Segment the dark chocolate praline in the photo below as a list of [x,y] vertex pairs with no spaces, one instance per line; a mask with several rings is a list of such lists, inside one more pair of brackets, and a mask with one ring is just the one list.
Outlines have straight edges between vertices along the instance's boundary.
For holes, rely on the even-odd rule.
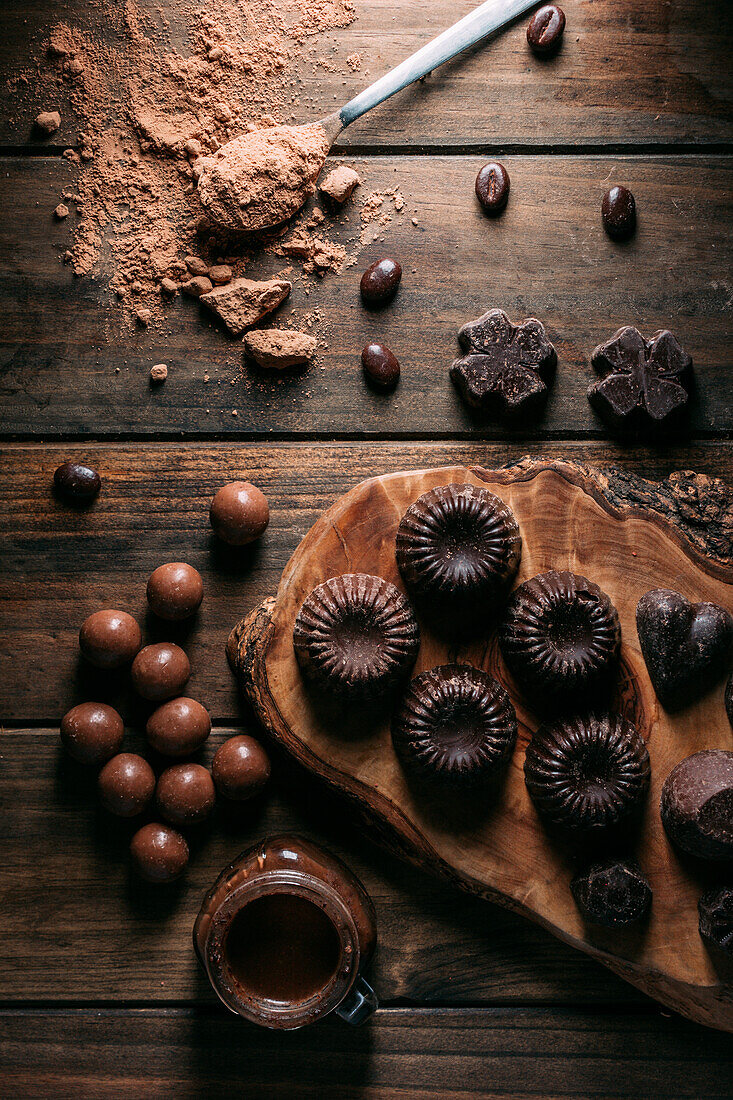
[[638,809],[648,790],[650,777],[650,762],[645,743],[635,726],[619,715],[590,715],[567,718],[541,727],[534,735],[527,749],[524,768],[526,785],[537,810],[549,821],[563,828],[581,831],[594,831],[619,826]]
[[293,640],[296,657],[303,672],[307,677],[333,693],[354,698],[379,698],[382,693],[406,677],[413,665],[419,648],[419,628],[410,604],[396,587],[382,578],[366,574],[356,573],[331,578],[314,589],[301,606],[294,626]]
[[510,508],[498,497],[486,489],[467,484],[454,484],[435,488],[422,495],[403,515],[396,537],[396,560],[405,584],[413,596],[437,612],[455,611],[455,617],[462,618],[469,613],[481,614],[490,608],[508,588],[519,566],[522,544],[518,525]]
[[721,749],[700,750],[685,758],[674,767],[663,783],[660,801],[660,813],[663,826],[670,839],[679,849],[699,859],[724,862],[733,861],[733,752]]
[[511,595],[499,633],[499,643],[504,661],[524,693],[532,700],[548,709],[570,711],[583,710],[585,704],[594,704],[597,693],[610,686],[617,664],[621,639],[621,630],[617,612],[608,596],[595,584],[584,577],[568,572],[549,571],[534,577],[520,585]]
[[450,783],[475,784],[492,777],[507,763],[513,751],[517,736],[516,714],[508,694],[499,682],[481,670],[468,665],[450,664],[423,672],[412,681],[393,718],[392,737],[396,752],[408,768],[427,777]]
[[652,893],[649,883],[635,863],[616,859],[609,859],[595,863],[572,879],[570,886],[573,897],[582,915],[587,921],[608,928],[624,927],[642,920],[647,914],[651,905]]

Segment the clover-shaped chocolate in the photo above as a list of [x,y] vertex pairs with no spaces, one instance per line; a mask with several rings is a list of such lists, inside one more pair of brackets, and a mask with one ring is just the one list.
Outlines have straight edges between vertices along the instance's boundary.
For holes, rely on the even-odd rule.
[[467,354],[452,364],[450,374],[462,397],[470,406],[490,411],[503,418],[514,421],[537,416],[544,406],[552,380],[556,363],[555,349],[546,336],[543,324],[534,318],[528,318],[518,325],[513,324],[501,309],[492,309],[476,320],[463,326],[458,335],[459,344]]
[[625,430],[666,429],[680,422],[687,408],[692,377],[692,361],[671,332],[663,329],[646,341],[635,327],[626,326],[619,329],[611,339],[594,350],[591,361],[601,379],[588,387],[588,400],[601,417],[613,427]]

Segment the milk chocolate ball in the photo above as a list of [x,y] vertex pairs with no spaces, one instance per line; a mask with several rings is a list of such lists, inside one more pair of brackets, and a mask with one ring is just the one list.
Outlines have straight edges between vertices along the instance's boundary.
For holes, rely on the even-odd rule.
[[238,481],[227,484],[217,492],[213,499],[210,509],[210,520],[212,527],[219,538],[226,543],[233,546],[243,546],[257,539],[263,534],[269,523],[269,506],[263,493],[249,482]]
[[244,801],[256,795],[264,786],[269,778],[271,770],[269,758],[260,743],[248,735],[239,735],[228,739],[217,749],[212,762],[212,772],[216,788],[222,796],[235,801]]
[[211,775],[207,769],[196,763],[186,763],[171,766],[159,776],[156,791],[156,803],[163,818],[175,825],[182,826],[194,824],[204,820],[212,811],[215,801],[215,789]]
[[203,597],[203,583],[199,571],[184,562],[172,562],[159,566],[151,575],[147,584],[147,597],[150,608],[159,617],[167,621],[181,621],[193,615],[201,604]]
[[130,663],[140,648],[142,640],[140,628],[134,618],[126,612],[114,610],[103,610],[94,613],[85,620],[80,630],[79,642],[82,653],[91,664],[101,669],[114,669]]
[[124,818],[132,817],[142,812],[151,800],[155,787],[155,776],[151,767],[143,757],[130,753],[122,753],[115,756],[105,764],[98,777],[98,789],[102,804],[109,812]]
[[133,836],[130,847],[133,865],[142,878],[154,883],[168,883],[179,877],[186,867],[189,857],[189,850],[185,838],[173,828],[157,823],[152,823],[144,826]]
[[211,729],[211,721],[208,711],[198,702],[186,697],[178,697],[167,702],[155,710],[148,720],[146,727],[146,732],[150,745],[161,754],[174,757],[181,757],[192,753],[199,749],[209,736]]
[[121,717],[112,707],[101,703],[86,702],[75,706],[65,714],[61,721],[60,736],[65,748],[74,759],[85,764],[102,764],[118,753],[123,741],[124,725]]
[[148,700],[158,702],[180,695],[190,676],[190,663],[183,649],[173,643],[157,643],[143,647],[134,659],[131,670],[132,683],[139,695]]

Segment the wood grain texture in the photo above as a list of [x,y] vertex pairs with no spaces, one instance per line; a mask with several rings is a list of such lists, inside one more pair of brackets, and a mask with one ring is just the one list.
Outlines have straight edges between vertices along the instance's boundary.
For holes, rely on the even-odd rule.
[[[130,874],[127,849],[131,835],[141,822],[124,822],[103,812],[96,801],[96,771],[74,764],[59,747],[58,730],[20,730],[0,734],[0,835],[4,871],[0,884],[0,914],[5,932],[0,945],[0,1003],[85,1002],[159,1004],[218,1003],[194,957],[190,934],[204,894],[226,864],[265,835],[292,831],[308,836],[340,856],[362,878],[376,906],[380,945],[370,975],[383,1003],[526,1005],[530,1003],[640,1006],[648,1002],[615,977],[534,926],[479,899],[468,898],[381,850],[334,796],[280,754],[275,755],[273,779],[265,795],[235,814],[218,807],[209,827],[188,833],[193,854],[184,879],[169,891],[147,886]],[[217,746],[234,731],[217,727],[199,758],[208,765]],[[128,727],[126,747],[145,751],[140,733]],[[257,733],[257,726],[247,714],[243,727]]]
[[[243,344],[220,330],[193,300],[175,300],[162,326],[125,333],[103,269],[96,279],[75,279],[60,258],[69,243],[71,218],[60,224],[51,217],[62,187],[74,177],[74,168],[55,159],[5,160],[0,167],[0,199],[5,215],[0,226],[0,292],[5,302],[0,348],[0,431],[7,435],[177,436],[181,433],[238,438],[309,435],[516,438],[496,422],[478,417],[463,405],[448,377],[460,325],[499,305],[515,320],[533,314],[545,323],[560,360],[546,415],[521,434],[530,438],[607,437],[586,398],[592,348],[623,324],[636,324],[645,335],[668,326],[693,357],[698,384],[690,420],[694,436],[733,432],[729,370],[733,320],[730,277],[733,245],[722,229],[733,213],[733,161],[721,157],[506,157],[513,182],[510,203],[501,218],[490,220],[481,215],[472,188],[481,157],[383,157],[354,161],[365,177],[364,189],[401,187],[407,205],[343,274],[316,282],[296,278],[293,293],[272,323],[303,324],[304,314],[318,305],[329,320],[316,366],[304,375],[275,376],[243,364]],[[639,232],[626,246],[611,243],[601,227],[600,199],[610,180],[633,187],[639,210]],[[387,252],[403,264],[402,288],[392,306],[378,313],[365,311],[357,286],[363,267]],[[394,395],[374,394],[364,383],[359,356],[363,346],[374,339],[389,345],[402,363],[402,378]],[[351,204],[339,232],[346,243],[360,229],[358,204]],[[149,366],[159,361],[170,366],[166,386],[150,387]],[[247,268],[253,278],[282,269],[272,255]],[[23,247],[18,247],[17,225],[24,226]]]
[[729,1038],[684,1022],[636,1012],[617,1016],[536,1008],[523,1011],[382,1010],[361,1030],[328,1021],[284,1037],[248,1026],[222,1011],[30,1011],[0,1014],[0,1062],[6,1087],[18,1098],[68,1095],[121,1100],[133,1094],[143,1100],[229,1096],[242,1093],[254,1098],[328,1097],[337,1100],[486,1100],[544,1097],[608,1100],[700,1100],[728,1100],[733,1062]]
[[[593,0],[566,0],[567,31],[560,55],[541,62],[530,53],[525,36],[526,16],[492,42],[439,69],[431,77],[350,127],[344,145],[405,147],[528,144],[698,143],[730,141],[733,136],[730,107],[733,85],[726,61],[733,48],[733,20],[728,4],[711,5],[703,0]],[[356,0],[357,21],[349,26],[305,42],[305,62],[295,70],[298,103],[283,106],[283,120],[310,121],[338,106],[473,8],[475,1],[405,0],[386,9],[381,0]],[[29,69],[31,81],[1,120],[0,141],[20,145],[33,141],[30,124],[44,104],[38,101],[44,86],[35,73],[43,39],[57,20],[69,21],[103,42],[116,42],[119,29],[108,25],[96,5],[56,0],[4,5],[0,26],[6,46],[0,66],[1,81]],[[165,7],[174,45],[184,54],[190,51],[188,6],[179,0]],[[73,143],[82,121],[55,92],[65,123],[53,143]],[[111,114],[124,110],[128,99],[109,73],[112,96]],[[158,22],[155,0],[137,0],[139,8]],[[355,52],[364,57],[360,71],[350,71],[344,59]]]
[[[301,543],[283,573],[267,630],[257,623],[259,643],[239,668],[259,718],[277,742],[381,827],[413,861],[534,920],[580,950],[585,951],[646,992],[697,1021],[733,1032],[733,1004],[725,975],[716,968],[698,934],[697,900],[708,879],[674,855],[656,810],[664,779],[679,760],[699,749],[729,747],[733,742],[723,707],[723,682],[699,701],[676,715],[667,715],[656,700],[636,638],[635,609],[641,594],[654,587],[673,587],[689,598],[733,607],[733,561],[722,562],[697,553],[677,530],[649,507],[645,512],[606,497],[604,479],[571,464],[539,462],[493,471],[459,466],[389,475],[363,482],[328,510]],[[483,668],[506,685],[517,712],[520,739],[504,784],[489,807],[484,794],[456,803],[412,782],[395,755],[389,731],[390,710],[359,714],[309,689],[293,653],[293,625],[308,594],[327,578],[350,572],[376,574],[403,588],[394,555],[394,540],[401,517],[422,492],[447,483],[486,485],[512,508],[522,533],[523,549],[517,583],[549,569],[567,569],[591,578],[608,594],[618,610],[622,633],[621,668],[613,708],[630,718],[647,741],[653,771],[646,811],[634,843],[634,853],[653,887],[652,915],[643,928],[620,935],[585,925],[572,899],[568,885],[579,864],[577,855],[546,833],[526,791],[523,772],[524,750],[543,715],[529,706],[501,660],[494,635],[462,646],[445,642],[421,615],[421,643],[414,674],[456,660]],[[727,498],[728,517],[733,520],[733,492]]]
[[[95,694],[118,705],[130,723],[142,718],[123,677],[102,678],[79,661],[77,633],[83,619],[94,610],[111,606],[132,612],[142,622],[147,640],[182,640],[194,670],[188,690],[209,708],[216,722],[236,724],[242,719],[234,682],[227,667],[223,648],[232,625],[275,590],[288,559],[320,514],[345,492],[368,476],[424,466],[463,465],[499,466],[529,453],[536,457],[561,457],[606,466],[621,463],[627,472],[658,479],[678,468],[691,468],[733,482],[733,454],[729,445],[706,444],[674,449],[626,449],[607,443],[518,446],[473,443],[349,444],[116,444],[85,443],[72,445],[7,445],[0,455],[0,532],[3,566],[0,576],[0,682],[3,686],[0,721],[54,724],[71,705]],[[207,509],[218,486],[241,477],[252,479],[268,495],[272,521],[262,541],[243,552],[227,552],[210,534]],[[145,585],[150,572],[163,562],[182,558],[198,568],[204,577],[205,601],[193,623],[167,628],[146,615]],[[69,457],[87,460],[101,472],[103,489],[91,508],[78,512],[55,499],[51,489],[54,468]],[[668,502],[672,513],[684,513],[691,503],[684,493]]]

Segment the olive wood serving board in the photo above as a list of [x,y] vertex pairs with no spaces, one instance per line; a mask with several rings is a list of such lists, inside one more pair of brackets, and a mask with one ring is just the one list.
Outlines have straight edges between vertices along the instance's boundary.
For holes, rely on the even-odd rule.
[[[391,848],[462,887],[536,921],[563,940],[594,957],[635,986],[693,1020],[733,1032],[733,975],[709,955],[698,933],[697,899],[715,879],[713,871],[688,864],[671,848],[661,825],[658,808],[662,783],[678,760],[702,748],[733,748],[733,732],[725,715],[722,683],[692,707],[670,716],[657,703],[639,647],[635,623],[636,602],[650,587],[672,587],[694,601],[710,601],[733,608],[733,492],[722,482],[684,471],[656,484],[618,470],[603,471],[568,463],[526,459],[503,470],[455,467],[392,474],[362,482],[328,509],[301,542],[286,567],[277,592],[235,627],[228,642],[228,656],[259,718],[270,735],[312,773],[346,797]],[[451,650],[421,621],[422,642],[414,673],[455,659],[480,666],[506,684],[518,713],[519,739],[505,782],[492,800],[477,796],[452,799],[425,792],[405,775],[391,746],[388,708],[375,717],[362,709],[325,699],[304,682],[294,656],[291,631],[301,603],[318,583],[345,572],[373,572],[403,588],[394,554],[396,528],[407,507],[429,488],[450,483],[485,485],[512,506],[523,534],[523,552],[517,583],[548,569],[568,569],[591,578],[612,597],[622,624],[622,654],[616,706],[637,724],[647,742],[652,764],[651,789],[642,821],[630,845],[652,885],[653,903],[650,919],[639,931],[607,931],[584,924],[568,889],[579,856],[546,833],[525,790],[523,764],[527,741],[542,719],[529,708],[504,668],[494,636]]]

